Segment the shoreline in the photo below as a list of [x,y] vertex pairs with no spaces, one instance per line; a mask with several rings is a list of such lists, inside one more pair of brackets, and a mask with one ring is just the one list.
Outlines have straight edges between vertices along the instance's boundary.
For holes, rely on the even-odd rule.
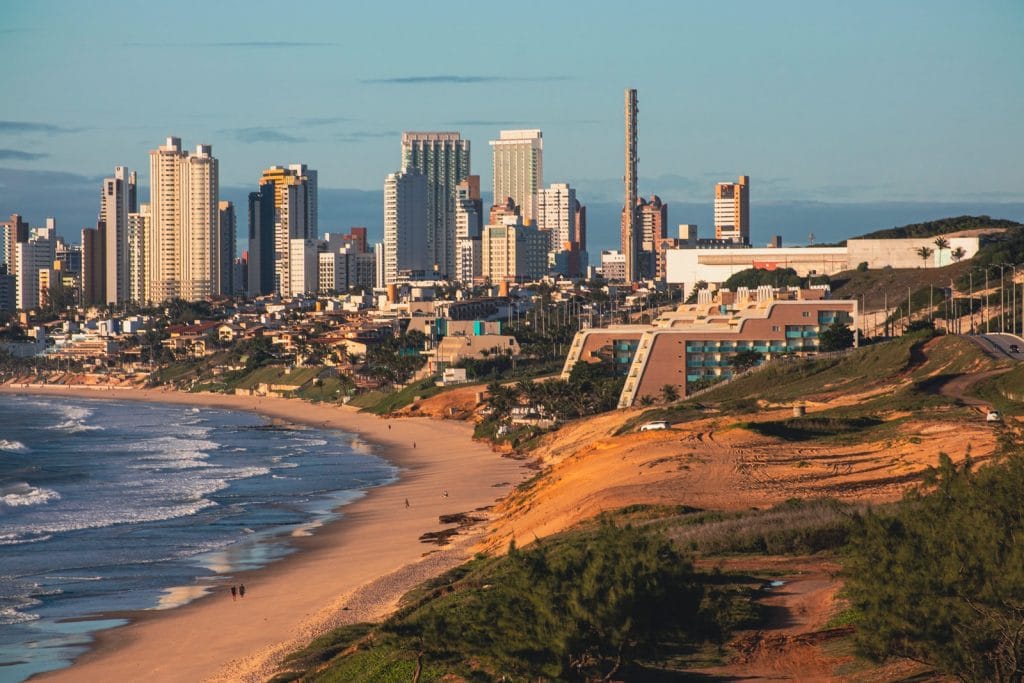
[[[54,385],[13,386],[0,386],[0,393],[86,399],[141,401],[254,412],[268,419],[346,432],[369,444],[376,455],[400,469],[394,482],[368,489],[358,499],[335,510],[339,517],[313,530],[311,534],[286,540],[295,551],[260,568],[230,575],[248,587],[246,599],[234,603],[215,589],[184,605],[165,610],[128,612],[129,624],[96,632],[89,650],[67,667],[33,676],[30,680],[108,681],[145,678],[149,681],[262,681],[270,677],[281,657],[337,625],[381,619],[392,611],[405,591],[469,558],[472,546],[485,533],[482,523],[460,531],[451,544],[441,547],[418,540],[424,533],[454,526],[441,524],[438,515],[473,512],[492,505],[528,474],[522,462],[507,458],[472,440],[469,424],[425,418],[385,419],[342,406],[307,403],[301,400],[138,389],[100,389]],[[118,611],[115,606],[96,620]]]

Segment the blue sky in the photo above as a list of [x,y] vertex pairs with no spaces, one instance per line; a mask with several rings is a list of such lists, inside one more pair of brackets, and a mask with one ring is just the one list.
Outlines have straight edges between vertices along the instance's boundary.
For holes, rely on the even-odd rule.
[[[637,86],[640,100],[640,189],[679,202],[710,202],[714,182],[750,174],[755,231],[757,202],[960,202],[995,206],[1024,203],[1024,6],[1020,0],[961,2],[604,2],[405,2],[371,3],[193,2],[155,3],[4,0],[0,8],[0,31],[5,53],[0,82],[5,101],[0,114],[0,213],[25,212],[19,183],[43,181],[58,172],[91,180],[124,163],[147,176],[147,152],[172,133],[188,145],[211,143],[221,163],[221,185],[238,188],[254,185],[263,167],[302,161],[319,170],[321,187],[379,191],[386,173],[397,170],[401,130],[458,130],[473,141],[473,168],[490,187],[489,141],[501,128],[540,127],[545,135],[545,182],[572,182],[585,202],[619,202],[622,167],[622,89]],[[96,208],[64,209],[75,228]],[[345,206],[328,208],[337,221],[345,225]],[[674,212],[669,223],[693,221]]]

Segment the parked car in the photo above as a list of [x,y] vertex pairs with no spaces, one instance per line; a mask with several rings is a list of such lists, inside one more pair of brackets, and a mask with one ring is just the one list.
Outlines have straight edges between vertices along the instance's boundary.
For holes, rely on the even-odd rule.
[[997,422],[1001,420],[1000,413],[996,410],[988,410],[986,417],[987,422]]
[[1009,349],[1011,353],[1020,353],[1020,349],[1018,344],[1009,344]]
[[669,429],[670,425],[667,421],[652,421],[646,423],[640,427],[639,431],[641,432],[661,430],[665,430]]

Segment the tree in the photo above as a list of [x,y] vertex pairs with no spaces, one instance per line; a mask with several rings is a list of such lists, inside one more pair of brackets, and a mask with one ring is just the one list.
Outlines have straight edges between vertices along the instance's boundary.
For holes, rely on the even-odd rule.
[[940,252],[945,249],[948,249],[950,245],[949,240],[943,237],[938,237],[933,242],[937,248]]
[[763,354],[757,351],[746,349],[738,352],[731,358],[731,364],[734,372],[741,373],[746,371],[759,364],[763,358]]
[[857,628],[857,645],[864,653],[878,659],[895,656],[921,661],[963,681],[1020,682],[1024,667],[1024,517],[1020,513],[1019,491],[1024,487],[1024,456],[1017,452],[974,473],[969,459],[959,468],[944,453],[922,487],[908,494],[893,513],[869,513],[855,520],[846,571],[849,600],[861,616]]
[[933,255],[934,251],[932,248],[925,246],[916,249],[916,253],[924,262],[924,267],[927,268],[928,263],[928,259]]
[[680,397],[678,388],[674,385],[670,384],[664,384],[660,391],[662,398],[665,403],[672,403],[679,400]]
[[655,401],[654,397],[648,394],[644,394],[646,395],[641,396],[639,400],[640,405],[645,407],[653,405]]
[[523,551],[511,545],[507,555],[495,563],[492,577],[483,588],[478,585],[458,591],[457,607],[443,600],[427,606],[405,623],[392,623],[391,631],[417,636],[426,656],[441,659],[452,652],[452,641],[457,640],[460,653],[493,661],[498,669],[512,674],[513,680],[612,680],[621,668],[642,656],[654,654],[665,640],[690,641],[700,628],[700,605],[704,592],[688,560],[668,541],[638,528],[618,527],[603,519],[596,531],[573,541],[548,543],[546,538]]
[[966,255],[966,250],[962,247],[958,247],[951,251],[951,256],[955,262],[959,263]]
[[819,334],[819,350],[825,352],[838,351],[850,348],[854,345],[854,335],[852,331],[846,324],[836,321]]

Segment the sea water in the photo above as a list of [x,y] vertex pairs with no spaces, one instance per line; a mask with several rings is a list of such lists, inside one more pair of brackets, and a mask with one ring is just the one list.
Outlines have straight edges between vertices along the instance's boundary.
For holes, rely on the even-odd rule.
[[65,666],[87,649],[94,631],[122,624],[123,620],[95,616],[120,610],[169,609],[230,584],[232,573],[261,566],[291,552],[288,541],[335,517],[335,508],[394,478],[397,471],[352,435],[339,431],[279,426],[251,413],[119,400],[98,400],[2,395],[0,399],[0,682],[23,680],[32,674]]

